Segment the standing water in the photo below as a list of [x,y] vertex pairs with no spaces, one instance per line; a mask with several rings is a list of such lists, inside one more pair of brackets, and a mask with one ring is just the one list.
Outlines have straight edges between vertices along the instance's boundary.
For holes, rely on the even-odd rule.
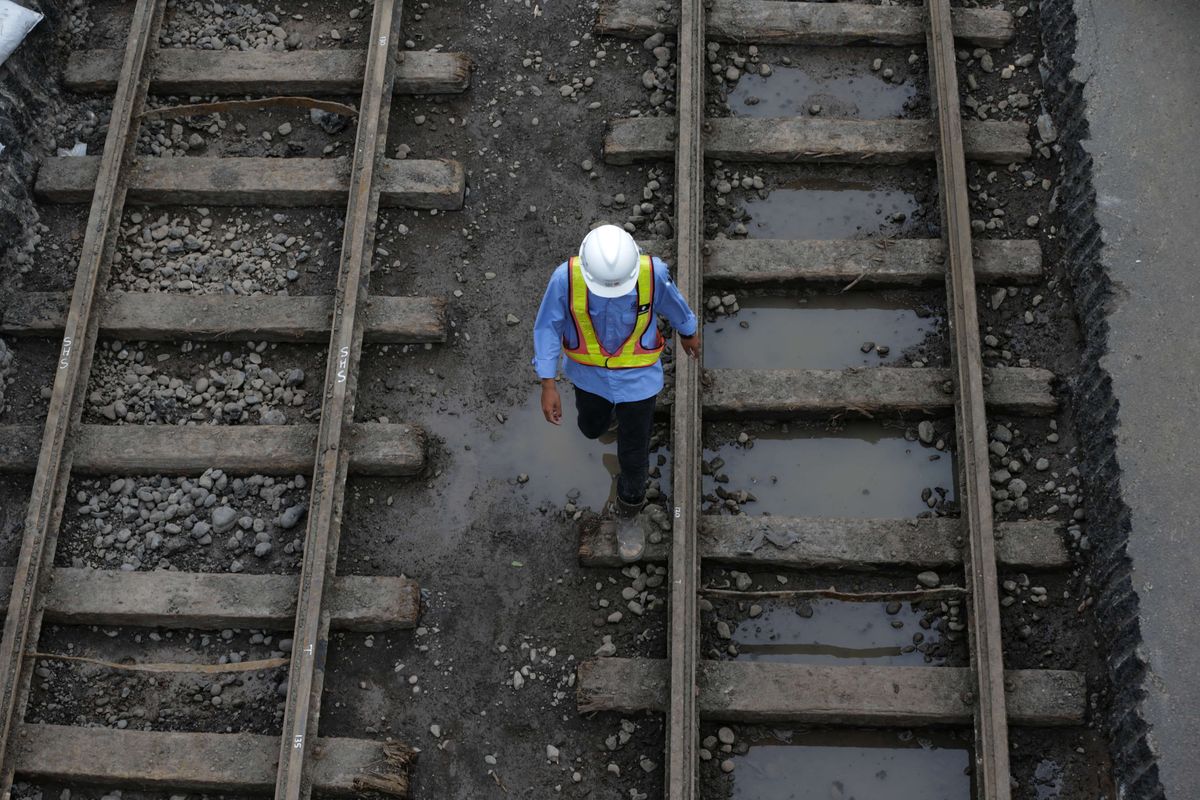
[[[750,513],[809,517],[898,518],[913,517],[931,508],[922,497],[924,490],[953,499],[953,459],[950,454],[905,438],[903,431],[872,422],[854,422],[836,431],[785,433],[773,429],[755,436],[752,448],[730,443],[703,452],[707,462],[719,458],[725,463],[702,479],[705,495],[715,492],[719,484],[729,491],[748,490],[757,500],[743,507]],[[722,475],[729,477],[724,483],[717,479]]]
[[918,93],[917,87],[911,82],[896,84],[864,65],[854,69],[821,70],[814,65],[798,66],[772,66],[772,74],[766,77],[750,73],[743,74],[728,97],[729,110],[734,116],[753,117],[787,117],[810,114],[815,106],[821,116],[845,118],[880,119],[901,117],[907,112]]
[[838,369],[889,364],[898,361],[905,350],[920,344],[941,326],[941,318],[871,293],[849,293],[795,299],[778,297],[746,296],[739,298],[740,311],[704,324],[704,363],[707,368],[772,369]]
[[779,732],[776,736],[752,742],[746,754],[734,757],[735,769],[731,776],[731,800],[926,800],[967,800],[971,797],[970,748],[956,732],[922,730],[918,735],[908,731],[860,730],[823,730],[798,732]]
[[[619,472],[615,434],[607,434],[594,441],[586,438],[577,428],[574,389],[564,382],[559,388],[563,409],[562,425],[555,426],[546,421],[540,409],[540,391],[534,390],[523,404],[508,410],[504,423],[479,421],[471,411],[436,415],[422,421],[423,428],[444,441],[452,460],[439,482],[446,497],[446,514],[452,518],[463,512],[459,506],[472,502],[477,491],[494,482],[511,484],[524,501],[536,505],[544,501],[560,507],[570,500],[578,506],[600,512],[606,503],[615,499],[616,476]],[[650,454],[651,467],[659,469],[661,486],[670,489],[669,454],[665,446]]]
[[[915,227],[913,216],[922,207],[914,193],[900,188],[888,188],[862,181],[808,178],[794,180],[772,189],[763,198],[754,192],[742,199],[741,206],[749,216],[745,233],[751,238],[784,239],[839,239],[905,235]],[[736,225],[731,225],[729,232],[734,234]]]
[[927,657],[924,652],[941,640],[937,629],[923,629],[920,623],[926,614],[909,603],[850,602],[831,599],[821,599],[799,605],[776,601],[763,601],[761,615],[741,621],[733,631],[732,640],[736,645],[741,660],[837,665],[915,665],[942,664],[942,657]]

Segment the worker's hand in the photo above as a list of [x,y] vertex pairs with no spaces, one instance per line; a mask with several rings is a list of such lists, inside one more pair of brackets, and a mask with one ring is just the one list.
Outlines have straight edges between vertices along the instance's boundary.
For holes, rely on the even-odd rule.
[[701,343],[699,329],[693,336],[687,337],[680,335],[680,341],[686,353],[694,359],[699,359],[701,352]]
[[561,399],[557,388],[553,379],[542,382],[541,407],[547,421],[555,425],[560,425],[562,420],[562,408]]

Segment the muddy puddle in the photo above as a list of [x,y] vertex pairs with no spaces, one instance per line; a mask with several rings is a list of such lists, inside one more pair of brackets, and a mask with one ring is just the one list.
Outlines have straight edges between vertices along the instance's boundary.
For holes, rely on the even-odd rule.
[[[546,422],[541,411],[539,389],[533,389],[524,403],[504,410],[505,422],[493,418],[482,422],[473,412],[448,412],[423,419],[420,424],[432,435],[443,440],[451,456],[444,475],[438,478],[439,487],[446,492],[445,514],[469,519],[475,512],[459,506],[456,498],[469,505],[478,490],[505,484],[532,507],[546,503],[560,507],[571,501],[578,507],[601,511],[605,503],[615,499],[616,480],[619,470],[615,433],[606,434],[597,440],[589,440],[577,429],[574,389],[565,383],[560,389],[563,407],[563,423],[557,427]],[[664,445],[651,454],[651,477],[669,491],[670,467],[668,449]]]
[[[914,215],[922,207],[915,193],[902,188],[882,186],[864,181],[826,179],[811,177],[784,182],[764,195],[752,193],[733,202],[749,217],[743,223],[747,238],[785,239],[839,239],[877,237],[894,237],[908,235],[917,227]],[[734,223],[726,231],[734,235],[741,230]]]
[[953,459],[950,454],[905,438],[904,429],[873,422],[854,422],[835,430],[764,430],[754,436],[751,448],[730,442],[712,449],[712,441],[707,439],[704,460],[719,467],[705,470],[702,489],[707,497],[722,487],[725,492],[747,491],[756,499],[741,505],[746,513],[791,516],[869,518],[906,518],[928,511],[940,496],[953,500]]
[[927,613],[909,603],[850,602],[830,599],[820,599],[798,604],[781,601],[762,601],[759,616],[744,619],[731,632],[741,660],[833,665],[941,665],[945,658],[937,654],[941,635],[935,628],[924,629],[921,624]]
[[902,300],[875,293],[849,293],[839,295],[792,298],[765,296],[739,296],[740,311],[705,324],[704,331],[704,361],[707,368],[775,369],[836,369],[893,364],[901,361],[905,350],[922,344],[929,335],[938,332],[942,318],[926,309],[913,308]]
[[780,731],[751,741],[745,754],[733,756],[735,767],[720,795],[735,800],[762,800],[767,797],[790,800],[938,800],[967,800],[971,797],[970,750],[964,733],[945,731],[824,730],[796,732]]
[[905,116],[911,109],[918,94],[918,87],[911,81],[897,83],[883,77],[882,71],[871,71],[868,62],[833,69],[812,59],[810,63],[788,65],[772,65],[770,75],[744,73],[726,99],[730,112],[737,117],[787,117],[801,115],[816,115],[839,118],[884,119]]

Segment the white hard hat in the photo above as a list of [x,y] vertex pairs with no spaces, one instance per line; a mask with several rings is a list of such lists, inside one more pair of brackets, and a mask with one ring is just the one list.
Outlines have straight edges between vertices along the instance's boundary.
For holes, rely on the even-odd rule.
[[589,232],[580,245],[579,257],[583,276],[589,291],[601,297],[610,298],[620,297],[628,293],[636,286],[639,270],[640,251],[633,237],[620,227],[613,225],[602,225]]

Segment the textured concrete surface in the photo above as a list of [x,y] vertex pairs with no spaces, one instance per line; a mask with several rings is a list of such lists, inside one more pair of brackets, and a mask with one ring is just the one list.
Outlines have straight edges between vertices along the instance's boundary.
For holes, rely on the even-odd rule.
[[1192,0],[1161,0],[1139,3],[1074,0],[1078,21],[1076,78],[1083,82],[1091,140],[1084,144],[1093,157],[1098,220],[1104,230],[1103,262],[1115,286],[1109,313],[1109,353],[1103,361],[1119,404],[1117,447],[1123,497],[1131,512],[1130,555],[1149,672],[1143,709],[1167,798],[1182,800],[1200,796],[1200,681],[1196,677],[1200,638],[1200,468],[1200,428],[1195,421],[1200,402],[1200,170],[1194,147],[1200,133],[1200,51],[1194,40],[1200,33],[1200,4]]

